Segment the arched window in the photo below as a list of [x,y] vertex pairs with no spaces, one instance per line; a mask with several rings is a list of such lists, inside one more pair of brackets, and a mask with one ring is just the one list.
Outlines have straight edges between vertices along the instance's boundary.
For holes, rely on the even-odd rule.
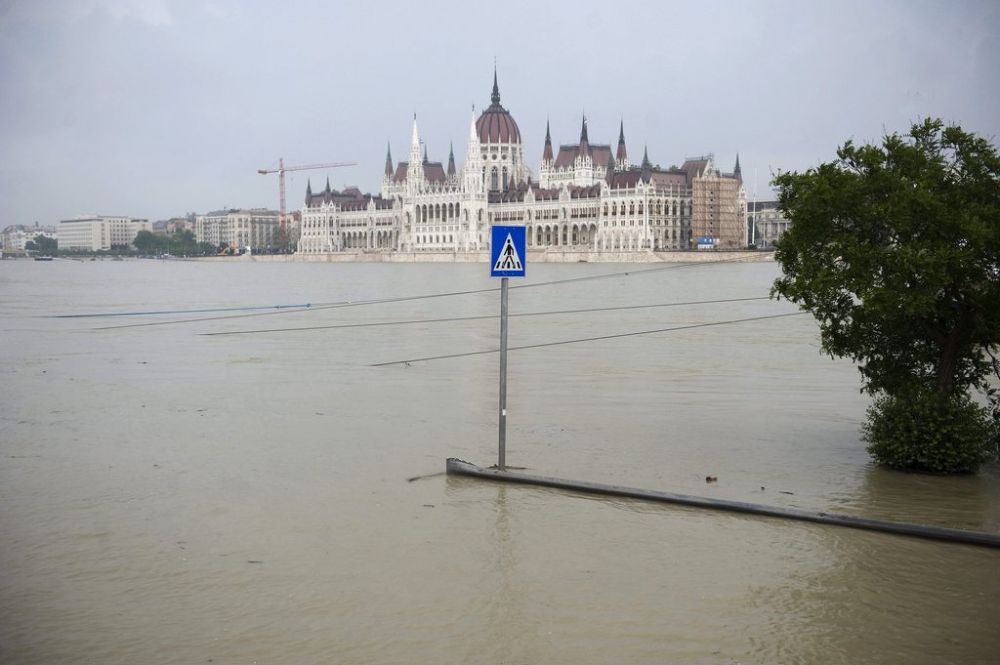
[[498,191],[498,172],[495,166],[491,171],[491,183],[490,187],[491,191]]
[[505,192],[508,188],[508,172],[507,167],[503,167],[502,174],[502,179],[503,189]]

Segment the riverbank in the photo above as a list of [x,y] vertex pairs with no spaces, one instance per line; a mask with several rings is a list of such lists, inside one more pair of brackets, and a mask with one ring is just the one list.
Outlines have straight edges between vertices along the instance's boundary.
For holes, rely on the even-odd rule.
[[[528,249],[527,263],[693,263],[725,261],[769,262],[774,260],[774,251],[714,251],[628,252],[612,251],[536,250]],[[259,262],[296,262],[369,263],[488,263],[489,251],[469,252],[424,251],[420,252],[373,252],[342,252],[318,254],[258,255],[239,258]]]

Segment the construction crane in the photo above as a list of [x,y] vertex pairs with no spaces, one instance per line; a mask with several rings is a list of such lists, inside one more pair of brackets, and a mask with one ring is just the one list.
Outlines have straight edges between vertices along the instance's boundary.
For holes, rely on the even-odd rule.
[[282,229],[286,229],[286,205],[285,172],[292,171],[310,170],[332,168],[357,165],[357,162],[350,161],[321,164],[315,164],[285,167],[283,162],[283,158],[279,158],[279,165],[277,169],[258,169],[258,173],[264,175],[273,173],[277,173],[279,181],[280,223]]

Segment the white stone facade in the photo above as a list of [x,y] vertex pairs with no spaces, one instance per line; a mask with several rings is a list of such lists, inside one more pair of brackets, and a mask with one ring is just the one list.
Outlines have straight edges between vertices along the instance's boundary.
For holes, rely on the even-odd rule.
[[37,225],[33,226],[13,225],[4,229],[2,235],[2,249],[9,251],[21,252],[25,251],[25,246],[27,242],[33,241],[36,236],[40,235],[49,238],[56,239],[57,235],[56,230],[52,227],[47,226],[43,227]]
[[196,241],[209,243],[217,247],[224,245],[233,249],[239,249],[249,247],[255,252],[269,249],[273,247],[279,224],[280,215],[278,211],[262,209],[230,209],[207,213],[196,217],[195,231]]
[[148,220],[121,216],[106,216],[96,215],[92,216],[60,221],[57,235],[59,249],[75,249],[89,251],[105,251],[117,247],[129,247],[141,230],[151,231],[151,225]]
[[749,207],[749,222],[755,230],[753,241],[757,248],[764,249],[773,248],[775,244],[791,225],[791,221],[784,216],[778,208],[778,201],[762,201],[760,202],[750,202]]
[[388,153],[380,195],[364,195],[354,187],[339,193],[329,187],[315,195],[308,186],[297,252],[308,255],[336,252],[476,252],[489,249],[490,227],[495,223],[526,225],[528,248],[591,252],[680,250],[692,248],[693,186],[696,179],[712,176],[733,179],[731,208],[745,211],[745,194],[738,167],[733,174],[720,174],[706,157],[689,160],[680,168],[662,169],[652,166],[645,155],[641,166],[630,166],[625,150],[624,133],[621,129],[617,154],[613,156],[609,145],[590,145],[584,120],[579,144],[563,145],[554,155],[547,130],[540,182],[533,182],[524,158],[519,129],[511,116],[499,103],[499,93],[494,80],[493,104],[471,121],[465,163],[458,171],[451,154],[447,168],[422,154],[416,117],[413,121],[409,160],[394,166]]

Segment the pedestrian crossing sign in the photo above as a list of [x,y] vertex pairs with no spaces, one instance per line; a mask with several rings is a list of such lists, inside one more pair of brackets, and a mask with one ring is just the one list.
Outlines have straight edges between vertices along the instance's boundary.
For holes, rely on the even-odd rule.
[[491,277],[525,277],[526,244],[525,226],[492,226],[491,257]]

